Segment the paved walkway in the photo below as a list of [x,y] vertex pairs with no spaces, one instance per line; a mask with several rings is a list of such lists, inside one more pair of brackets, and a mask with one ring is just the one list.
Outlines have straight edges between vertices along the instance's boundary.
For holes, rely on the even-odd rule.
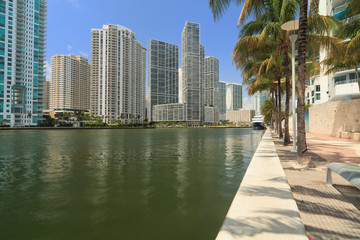
[[347,140],[312,134],[309,134],[307,142],[311,157],[317,167],[314,169],[294,169],[293,164],[297,158],[296,154],[290,151],[292,146],[282,146],[282,140],[273,137],[276,148],[294,197],[300,211],[300,215],[305,227],[307,235],[314,240],[323,239],[360,239],[360,190],[341,177],[333,173],[333,178],[334,186],[328,186],[325,184],[327,163],[335,161],[340,162],[348,162],[360,164],[359,158],[360,143]]
[[244,177],[224,221],[216,240],[257,240],[307,240],[304,227],[300,218],[298,209],[293,197],[289,184],[287,183],[284,171],[281,165],[269,129],[264,135],[251,161]]
[[360,142],[354,140],[337,138],[329,136],[307,133],[307,139],[308,149],[312,152],[318,155],[323,158],[328,162],[340,162],[351,163],[355,164],[360,165]]

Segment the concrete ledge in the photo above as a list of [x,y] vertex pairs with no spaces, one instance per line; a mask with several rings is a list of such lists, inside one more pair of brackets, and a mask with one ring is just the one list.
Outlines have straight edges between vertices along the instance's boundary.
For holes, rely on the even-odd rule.
[[299,211],[287,181],[273,142],[269,130],[267,130],[260,143],[256,152],[253,157],[242,182],[237,192],[218,235],[216,240],[263,239],[269,240],[273,239],[296,240],[306,240],[307,238],[303,224],[300,218]]

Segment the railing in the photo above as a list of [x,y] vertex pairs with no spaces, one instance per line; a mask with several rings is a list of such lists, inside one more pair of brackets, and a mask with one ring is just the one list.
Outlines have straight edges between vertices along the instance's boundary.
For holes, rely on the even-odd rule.
[[356,77],[355,79],[350,79],[337,81],[333,84],[335,85],[339,85],[352,83],[357,82],[357,81]]
[[335,15],[337,13],[343,11],[347,9],[349,5],[349,3],[348,3],[341,5],[337,7],[333,10]]

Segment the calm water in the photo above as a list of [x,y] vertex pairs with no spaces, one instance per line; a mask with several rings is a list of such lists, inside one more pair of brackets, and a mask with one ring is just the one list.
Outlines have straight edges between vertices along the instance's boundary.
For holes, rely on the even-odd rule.
[[207,240],[215,238],[252,156],[262,136],[262,131],[253,131],[249,129],[151,129],[147,130],[81,130],[4,131],[0,131],[0,240],[17,239],[79,239],[170,240]]

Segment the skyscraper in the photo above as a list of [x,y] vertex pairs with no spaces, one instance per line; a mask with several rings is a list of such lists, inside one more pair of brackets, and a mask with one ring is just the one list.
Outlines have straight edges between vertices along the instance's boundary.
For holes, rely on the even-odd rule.
[[209,107],[210,108],[212,108],[212,112],[213,112],[212,116],[208,116],[211,118],[206,118],[207,115],[204,115],[204,121],[207,122],[213,122],[213,121],[217,122],[219,119],[219,64],[219,60],[214,57],[210,56],[206,56],[204,60],[204,69],[203,88],[204,96],[203,105],[210,111]]
[[201,121],[202,119],[202,74],[203,69],[204,47],[200,45],[200,25],[197,23],[186,22],[182,32],[182,75],[184,112],[184,117],[186,121]]
[[26,1],[21,1],[0,1],[0,121],[4,119],[12,126],[36,125],[38,121],[42,119],[42,104],[44,64],[46,25],[46,0]]
[[[264,104],[266,99],[268,98],[269,91],[267,90],[263,90],[265,91],[257,92],[253,95],[253,109],[255,110],[255,114],[257,115],[261,115],[261,108],[262,104]],[[284,102],[283,102],[285,99],[285,95],[282,99],[282,106],[284,106]]]
[[50,108],[59,111],[89,110],[90,102],[90,66],[88,63],[88,59],[80,56],[66,55],[62,55],[58,54],[53,56],[51,59],[51,99]]
[[153,120],[153,106],[166,103],[177,103],[179,100],[179,46],[174,44],[164,42],[158,40],[150,39],[148,43],[148,78],[149,114],[150,121]]
[[242,86],[241,84],[233,83],[227,83],[226,96],[226,105],[227,111],[234,111],[242,108]]
[[220,113],[223,114],[227,111],[234,111],[242,108],[242,86],[241,84],[226,82],[219,82],[219,97]]
[[104,25],[102,29],[92,29],[91,38],[91,67],[90,106],[91,114],[101,116],[108,122],[121,119],[126,122],[136,119],[141,122],[145,117],[145,98],[146,64],[146,50],[135,37],[135,33],[123,26],[110,24]]

